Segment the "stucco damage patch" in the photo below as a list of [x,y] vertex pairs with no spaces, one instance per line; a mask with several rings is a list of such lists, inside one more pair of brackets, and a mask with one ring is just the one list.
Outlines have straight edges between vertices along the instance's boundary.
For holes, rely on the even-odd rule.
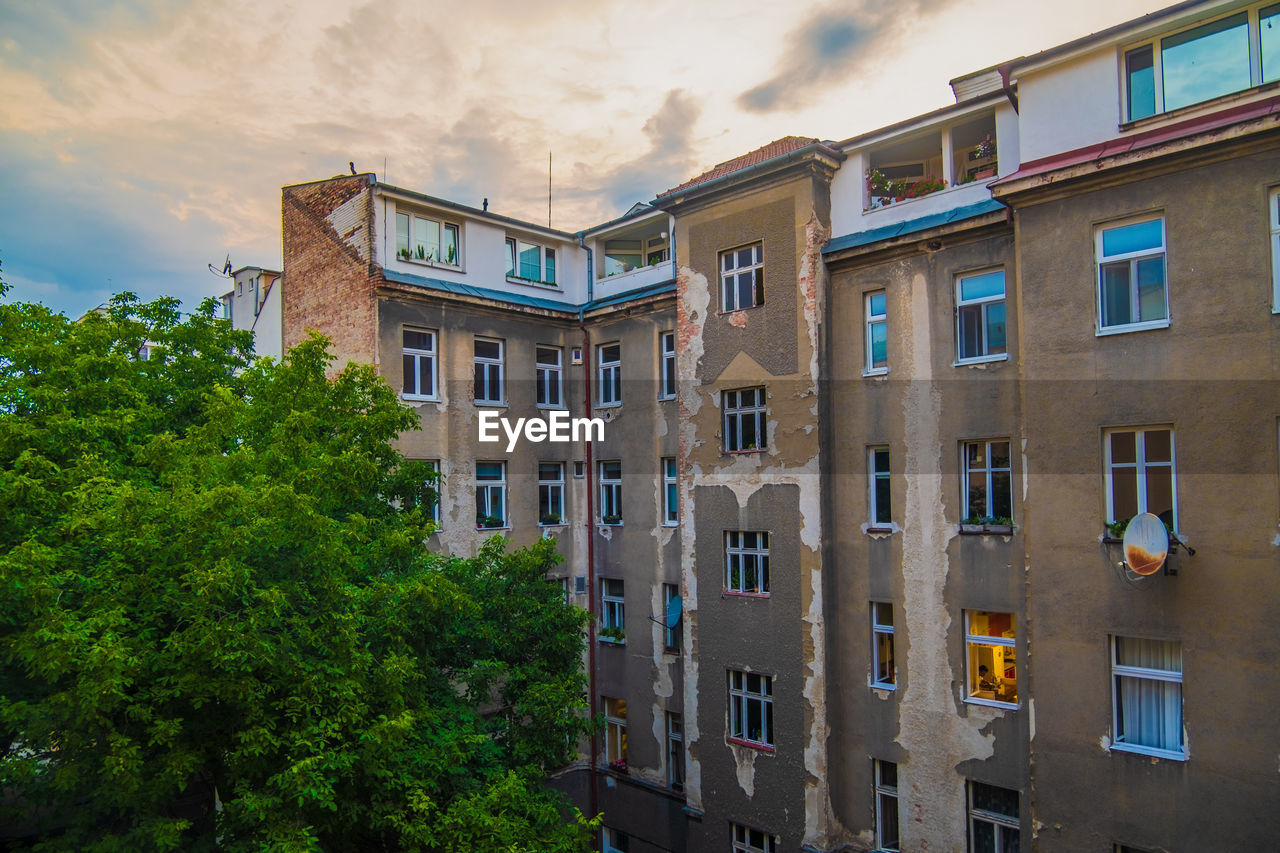
[[[986,731],[990,723],[1003,712],[979,706],[967,706],[958,714],[955,686],[963,676],[953,671],[950,655],[952,624],[945,595],[949,569],[948,542],[959,533],[944,518],[942,439],[939,430],[942,396],[935,383],[924,381],[908,382],[902,399],[906,452],[906,479],[906,516],[917,520],[902,531],[903,621],[909,648],[904,658],[907,671],[900,707],[898,741],[908,755],[903,767],[909,783],[906,813],[912,816],[901,827],[903,849],[960,850],[966,846],[964,785],[958,783],[956,768],[965,761],[989,758],[994,752],[994,736]],[[910,379],[929,380],[931,359],[929,328],[929,303],[925,276],[917,274],[888,291],[899,303],[899,314],[911,317],[910,329],[918,333],[902,335]]]
[[729,746],[734,759],[737,781],[747,798],[751,799],[754,795],[754,776],[755,762],[759,752],[754,749],[730,743]]
[[696,415],[703,404],[696,380],[705,351],[704,328],[711,297],[707,277],[687,267],[680,267],[677,276],[677,346],[681,357],[677,360],[678,386],[679,520],[681,539],[682,592],[684,609],[683,623],[684,731],[686,751],[685,795],[688,808],[699,812],[703,810],[701,791],[700,735],[697,688],[699,675],[697,648],[698,601],[693,502],[695,479],[687,469],[689,456],[697,444]]

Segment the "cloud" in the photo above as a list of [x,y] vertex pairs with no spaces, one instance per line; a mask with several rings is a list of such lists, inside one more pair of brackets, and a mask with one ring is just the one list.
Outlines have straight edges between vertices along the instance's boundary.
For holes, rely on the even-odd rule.
[[859,6],[850,9],[845,2],[819,9],[787,37],[787,47],[772,77],[739,95],[736,102],[741,109],[755,114],[793,109],[811,104],[825,86],[847,80],[876,61],[890,56],[903,33],[920,25],[920,18],[959,0],[904,0],[893,4],[866,0]]

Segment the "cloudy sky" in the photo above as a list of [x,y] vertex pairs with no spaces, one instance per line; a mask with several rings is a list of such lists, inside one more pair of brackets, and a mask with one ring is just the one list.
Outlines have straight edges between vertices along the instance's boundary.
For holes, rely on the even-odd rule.
[[393,183],[477,206],[487,195],[495,212],[538,221],[546,219],[547,151],[553,151],[554,226],[572,231],[606,220],[714,164],[790,133],[838,140],[950,103],[948,79],[1065,41],[1168,5],[1160,0],[651,0],[647,2],[548,0],[0,0],[0,263],[16,297],[77,315],[124,289],[148,298],[171,293],[190,305],[222,289],[207,263],[277,267],[280,262],[280,186],[347,173],[349,161]]

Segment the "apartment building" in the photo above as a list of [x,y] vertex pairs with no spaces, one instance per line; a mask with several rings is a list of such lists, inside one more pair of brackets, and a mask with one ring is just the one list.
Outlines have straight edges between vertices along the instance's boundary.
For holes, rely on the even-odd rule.
[[256,357],[268,356],[279,360],[284,352],[282,339],[283,329],[281,272],[254,266],[245,266],[230,272],[231,289],[219,296],[223,318],[230,320],[234,329],[252,331],[254,335],[254,350]]
[[[595,613],[587,663],[604,731],[555,782],[585,810],[605,811],[604,851],[1107,851],[1270,849],[1280,832],[1273,808],[1280,727],[1269,707],[1280,690],[1271,582],[1280,540],[1280,101],[1280,5],[1196,0],[952,81],[955,104],[837,142],[789,136],[720,165],[603,224],[570,234],[353,175],[284,188],[284,346],[314,328],[333,338],[338,359],[371,362],[420,414],[423,428],[400,439],[408,456],[436,460],[445,477],[434,547],[468,554],[495,531],[520,544],[553,535],[566,561],[557,576],[571,600]],[[477,438],[484,412],[520,418],[557,411],[606,422],[602,442],[490,444]],[[1126,521],[1146,511],[1169,526],[1169,558],[1152,574],[1134,572],[1119,536]]]

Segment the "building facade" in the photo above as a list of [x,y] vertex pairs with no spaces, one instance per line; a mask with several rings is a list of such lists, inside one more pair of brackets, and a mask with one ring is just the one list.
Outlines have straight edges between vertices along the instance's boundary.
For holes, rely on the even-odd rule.
[[[838,142],[790,136],[709,170],[604,224],[569,234],[353,175],[284,188],[284,346],[314,329],[330,337],[339,360],[371,362],[419,414],[422,428],[400,438],[406,456],[436,461],[444,477],[434,548],[468,554],[495,531],[519,544],[554,535],[565,561],[554,580],[594,616],[586,662],[603,731],[555,781],[584,809],[605,812],[604,851],[928,851],[1270,849],[1280,830],[1273,808],[1280,727],[1269,708],[1280,689],[1270,578],[1280,545],[1280,43],[1280,6],[1197,0],[953,81],[954,105]],[[604,438],[560,443],[481,441],[484,419],[551,416],[601,419]],[[1122,526],[1144,512],[1168,526],[1169,558],[1152,574],[1125,552]]]

